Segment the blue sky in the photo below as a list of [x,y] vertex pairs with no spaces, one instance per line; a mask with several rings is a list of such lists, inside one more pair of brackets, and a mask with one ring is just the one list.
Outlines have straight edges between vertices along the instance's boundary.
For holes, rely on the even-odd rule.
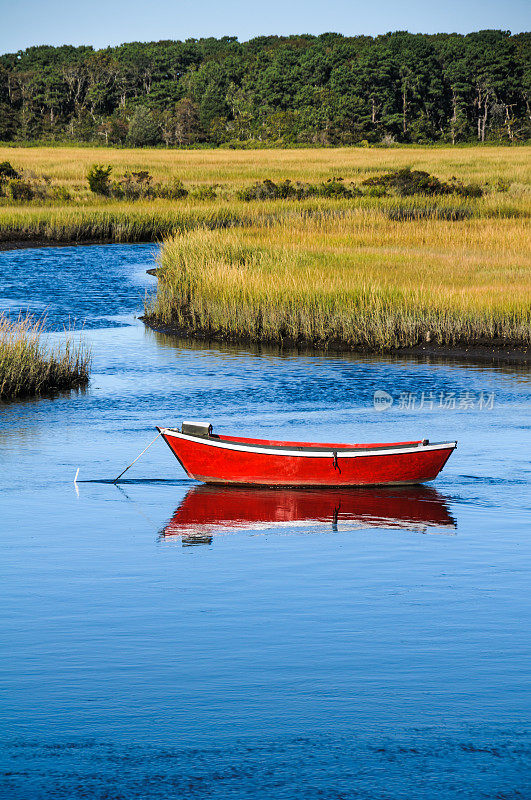
[[514,33],[531,29],[531,5],[528,0],[446,0],[436,3],[425,0],[379,0],[375,3],[364,0],[268,0],[261,2],[252,0],[124,0],[0,0],[0,53],[13,52],[35,44],[91,44],[98,47],[126,42],[210,36],[236,35],[242,41],[260,35],[274,34],[339,32],[348,35],[374,35],[392,30],[408,30],[412,32],[466,32],[489,28],[508,29]]

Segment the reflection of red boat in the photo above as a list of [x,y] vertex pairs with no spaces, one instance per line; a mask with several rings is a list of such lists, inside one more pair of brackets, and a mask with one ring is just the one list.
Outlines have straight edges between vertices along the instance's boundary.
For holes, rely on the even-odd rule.
[[348,528],[396,528],[423,530],[428,526],[455,528],[455,523],[448,511],[444,498],[434,489],[426,487],[307,489],[197,486],[188,492],[163,531],[163,535],[180,535],[186,537],[207,537],[215,532],[238,529],[254,530],[327,524],[335,531],[339,524]]
[[456,442],[431,443],[427,440],[382,444],[326,444],[252,439],[212,434],[212,425],[183,423],[181,430],[159,428],[160,432],[189,477],[208,483],[228,483],[271,486],[339,486],[416,484],[435,479],[456,446]]

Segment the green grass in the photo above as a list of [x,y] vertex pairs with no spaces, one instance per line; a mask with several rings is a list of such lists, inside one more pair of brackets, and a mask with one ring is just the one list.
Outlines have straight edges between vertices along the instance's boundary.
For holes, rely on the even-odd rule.
[[53,348],[43,341],[43,330],[44,320],[36,320],[30,316],[20,317],[15,321],[10,320],[4,315],[0,313],[0,400],[4,401],[22,397],[36,396],[82,386],[88,383],[91,354],[82,343],[74,344],[69,340],[62,346]]
[[166,201],[150,201],[108,203],[96,201],[84,207],[52,205],[45,206],[21,205],[16,207],[0,208],[0,241],[8,242],[27,241],[73,242],[98,241],[129,242],[155,241],[171,234],[199,226],[214,227],[226,227],[239,222],[227,208],[178,208]]

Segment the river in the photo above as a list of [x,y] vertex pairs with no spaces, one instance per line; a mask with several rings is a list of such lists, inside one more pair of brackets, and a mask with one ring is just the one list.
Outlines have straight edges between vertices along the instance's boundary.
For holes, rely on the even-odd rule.
[[[90,388],[56,397],[0,405],[0,539],[2,552],[0,590],[1,792],[11,798],[256,798],[388,798],[522,798],[528,794],[530,477],[531,380],[525,367],[346,355],[312,355],[182,342],[146,329],[139,320],[144,293],[154,291],[155,279],[145,274],[157,250],[153,245],[109,245],[0,252],[0,310],[46,312],[51,341],[64,339],[63,325],[75,323],[94,350]],[[156,435],[155,424],[173,426],[190,417],[211,420],[216,431],[283,439],[333,441],[458,440],[458,448],[435,483],[424,489],[359,491],[346,499],[297,493],[208,491],[189,480],[160,438],[116,486],[105,482],[120,473]],[[385,399],[375,406],[375,392]]]

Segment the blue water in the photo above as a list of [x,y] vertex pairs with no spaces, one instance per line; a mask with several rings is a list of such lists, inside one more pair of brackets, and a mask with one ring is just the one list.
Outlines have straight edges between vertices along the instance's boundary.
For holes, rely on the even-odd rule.
[[[303,798],[387,800],[421,798],[528,798],[529,740],[530,373],[516,367],[346,356],[302,355],[186,343],[148,331],[136,318],[156,281],[145,274],[156,252],[150,244],[0,252],[0,309],[46,312],[51,340],[61,340],[69,318],[93,347],[94,363],[89,389],[56,397],[0,405],[0,591],[1,691],[0,795],[12,798]],[[325,497],[314,516],[302,513],[293,497],[271,499],[266,520],[255,519],[226,495],[213,500],[198,491],[159,439],[129,472],[120,488],[99,481],[115,477],[156,435],[155,424],[176,425],[184,418],[209,419],[219,431],[288,439],[359,441],[458,438],[459,446],[431,490],[412,495],[404,505],[377,489],[353,500],[353,513],[333,513]],[[373,407],[374,391],[387,391],[393,402],[385,411]],[[191,508],[192,525],[181,522]]]

